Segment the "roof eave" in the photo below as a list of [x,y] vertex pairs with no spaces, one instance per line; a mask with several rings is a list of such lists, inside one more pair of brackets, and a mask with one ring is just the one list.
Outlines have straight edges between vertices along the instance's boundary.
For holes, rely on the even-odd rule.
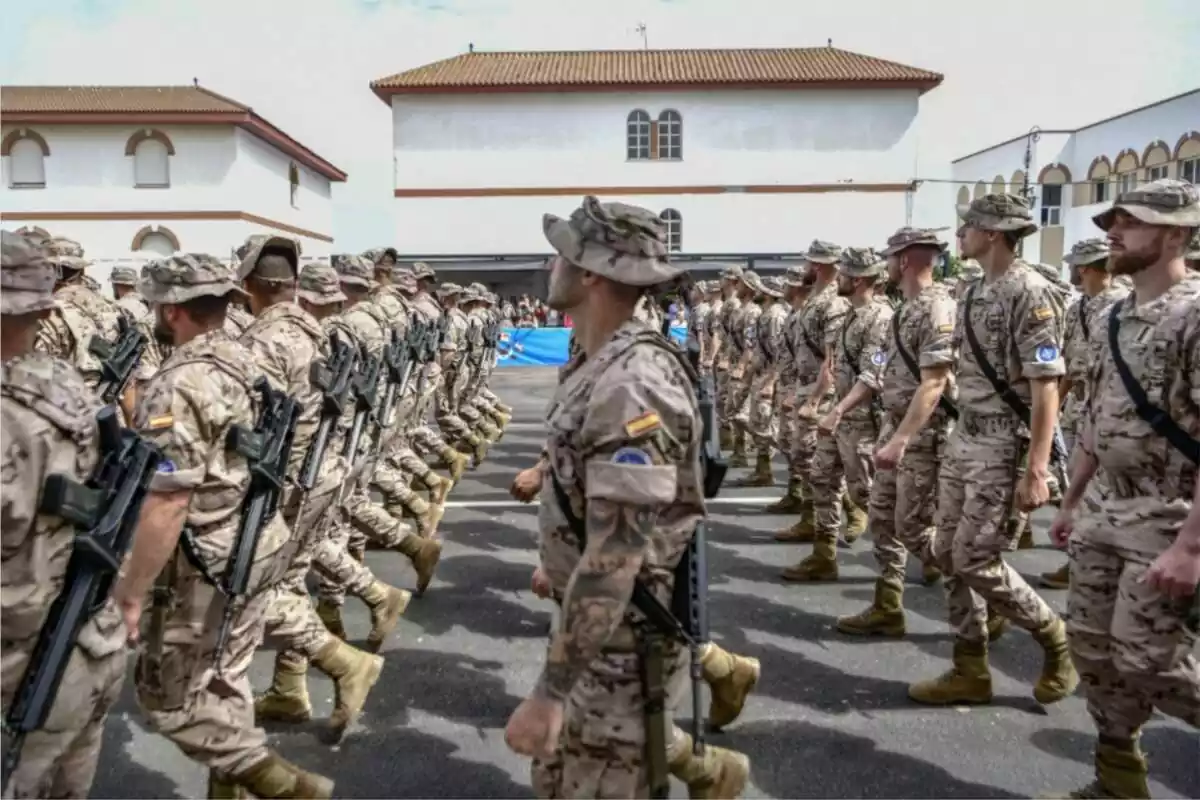
[[251,111],[216,111],[194,112],[136,111],[112,112],[47,111],[15,111],[2,113],[2,121],[6,124],[46,124],[77,125],[98,124],[173,125],[233,125],[244,129],[333,182],[346,182],[347,174],[264,119]]

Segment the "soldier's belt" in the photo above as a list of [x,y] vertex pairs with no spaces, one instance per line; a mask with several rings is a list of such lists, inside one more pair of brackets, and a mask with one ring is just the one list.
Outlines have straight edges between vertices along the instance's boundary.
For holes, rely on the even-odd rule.
[[984,435],[998,433],[1016,432],[1021,426],[1021,422],[1011,414],[1007,413],[995,414],[974,414],[964,410],[960,415],[957,426],[965,435]]

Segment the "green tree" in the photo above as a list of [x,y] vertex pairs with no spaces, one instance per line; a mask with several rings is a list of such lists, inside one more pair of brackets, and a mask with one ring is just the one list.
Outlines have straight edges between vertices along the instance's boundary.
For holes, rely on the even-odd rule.
[[956,255],[947,253],[941,265],[935,269],[935,280],[940,281],[944,281],[952,278],[957,279],[961,273],[961,259]]

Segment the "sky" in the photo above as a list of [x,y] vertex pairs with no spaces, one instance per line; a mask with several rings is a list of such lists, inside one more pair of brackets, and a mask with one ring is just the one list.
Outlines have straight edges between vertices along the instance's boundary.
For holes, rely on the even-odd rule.
[[[58,85],[101,84],[165,85],[199,83],[245,104],[350,174],[348,183],[334,186],[334,236],[339,250],[352,251],[387,243],[393,230],[391,112],[367,87],[371,80],[464,52],[472,42],[478,50],[613,49],[642,47],[637,25],[644,22],[651,48],[823,46],[831,38],[834,46],[941,72],[946,82],[922,98],[921,178],[949,178],[949,161],[1039,126],[1046,129],[1075,127],[1200,86],[1200,3],[1195,0],[1007,0],[1003,4],[955,0],[459,0],[4,0],[5,46],[0,54],[0,83]],[[928,216],[953,204],[922,192],[915,223],[944,224]],[[348,127],[357,130],[352,139],[338,133]]]

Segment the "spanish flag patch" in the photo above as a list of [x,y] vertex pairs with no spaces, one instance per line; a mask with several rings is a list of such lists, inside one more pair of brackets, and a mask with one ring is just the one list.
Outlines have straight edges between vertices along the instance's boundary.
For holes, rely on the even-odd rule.
[[661,419],[658,414],[652,411],[648,411],[626,422],[624,428],[627,435],[632,438],[640,437],[657,430],[662,427]]
[[1038,307],[1032,310],[1033,315],[1037,320],[1042,321],[1049,319],[1055,315],[1049,307]]
[[943,324],[938,327],[938,331],[941,333],[949,333],[953,332],[954,326],[953,324]]
[[173,415],[169,414],[159,416],[150,418],[147,423],[147,427],[151,430],[158,430],[170,427],[173,425]]

